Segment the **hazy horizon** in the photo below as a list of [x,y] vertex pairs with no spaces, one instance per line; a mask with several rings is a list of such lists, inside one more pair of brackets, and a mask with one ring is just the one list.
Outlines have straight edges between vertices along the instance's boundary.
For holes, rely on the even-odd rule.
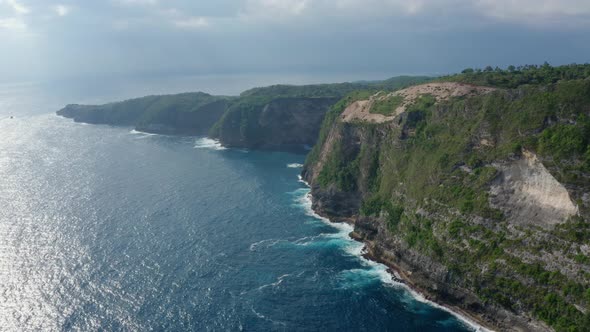
[[[579,0],[557,1],[553,0],[512,2],[505,0],[446,0],[442,1],[402,0],[227,0],[208,2],[141,0],[112,0],[101,2],[18,0],[0,0],[0,39],[4,45],[0,60],[1,82],[47,82],[129,77],[135,78],[163,76],[263,76],[284,75],[284,83],[312,83],[385,78],[402,74],[425,75],[454,73],[468,67],[500,66],[550,63],[554,65],[589,62],[590,45],[583,42],[590,31],[590,4]],[[255,80],[244,89],[261,83]],[[300,79],[306,76],[314,79]]]

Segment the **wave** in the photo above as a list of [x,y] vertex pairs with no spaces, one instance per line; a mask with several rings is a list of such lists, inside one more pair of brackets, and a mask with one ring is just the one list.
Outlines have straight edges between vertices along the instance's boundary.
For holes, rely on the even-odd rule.
[[[347,288],[364,287],[379,281],[386,285],[393,287],[398,287],[405,290],[413,299],[449,313],[474,330],[480,332],[491,332],[491,331],[462,315],[445,306],[438,304],[427,299],[421,294],[411,288],[406,284],[402,282],[400,277],[396,274],[392,274],[386,265],[370,260],[364,257],[366,248],[364,244],[353,239],[348,235],[355,229],[352,225],[341,223],[333,223],[328,219],[317,214],[312,208],[312,202],[311,191],[308,183],[299,175],[299,181],[305,184],[308,188],[303,188],[294,192],[301,194],[297,199],[298,205],[305,209],[306,214],[338,230],[339,231],[332,236],[339,237],[342,241],[340,246],[348,255],[357,257],[365,268],[360,268],[342,271],[337,276],[343,288]],[[321,237],[321,234],[315,238]]]
[[254,314],[254,315],[260,319],[268,321],[273,324],[275,324],[280,325],[284,327],[288,325],[285,322],[273,320],[273,319],[268,318],[264,315],[256,311],[253,306],[251,306],[251,310]]
[[282,242],[285,240],[275,239],[268,239],[266,240],[262,240],[251,244],[249,248],[250,251],[256,251],[260,247],[268,248],[273,246],[280,242]]
[[146,132],[135,130],[137,129],[134,129],[129,132],[131,134],[136,134],[152,136],[158,135],[158,134]]
[[[302,188],[295,191],[299,196],[296,200],[297,204],[305,210],[306,215],[312,217],[337,230],[337,233],[322,234],[301,239],[293,243],[306,246],[323,247],[336,246],[340,248],[348,255],[358,258],[365,269],[356,269],[342,272],[346,275],[351,273],[361,274],[365,277],[370,277],[377,278],[381,281],[387,284],[402,284],[394,280],[385,265],[369,260],[363,257],[365,246],[364,244],[353,239],[348,235],[355,229],[352,225],[345,223],[333,223],[328,219],[317,214],[312,207],[312,201],[311,190],[308,188]],[[306,182],[300,178],[300,182]]]
[[285,274],[278,277],[276,281],[272,283],[263,285],[257,288],[257,290],[261,290],[266,288],[269,287],[275,288],[279,286],[279,285],[283,283],[284,279],[292,275],[290,274]]
[[195,143],[194,148],[201,149],[223,150],[224,150],[228,149],[225,147],[217,140],[205,137],[204,138],[200,138],[195,141]]
[[298,163],[291,163],[286,165],[288,166],[286,167],[291,168],[301,168],[305,165]]
[[158,136],[160,135],[158,134],[145,132],[136,130],[137,129],[134,129],[129,132],[129,133],[133,135],[138,135],[138,139],[141,139],[149,137]]

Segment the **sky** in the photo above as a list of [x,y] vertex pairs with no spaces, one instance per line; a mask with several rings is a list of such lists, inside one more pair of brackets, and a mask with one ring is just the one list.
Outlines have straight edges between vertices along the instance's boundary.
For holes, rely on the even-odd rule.
[[549,62],[553,65],[590,62],[590,1],[586,0],[206,0],[71,0],[0,0],[0,81],[42,80],[102,77],[189,74],[193,75],[306,74],[372,79],[405,74],[443,74],[456,72],[468,67],[501,66]]

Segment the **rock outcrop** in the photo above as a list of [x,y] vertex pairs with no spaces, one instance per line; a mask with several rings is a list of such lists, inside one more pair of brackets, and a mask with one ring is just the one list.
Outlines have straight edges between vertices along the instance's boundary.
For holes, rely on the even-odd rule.
[[578,208],[573,202],[567,189],[555,179],[532,152],[524,151],[521,158],[496,166],[499,170],[499,176],[491,183],[490,192],[490,202],[492,206],[501,210],[510,224],[525,226],[537,226],[547,229],[553,229],[555,225],[565,223],[569,217],[578,215]]

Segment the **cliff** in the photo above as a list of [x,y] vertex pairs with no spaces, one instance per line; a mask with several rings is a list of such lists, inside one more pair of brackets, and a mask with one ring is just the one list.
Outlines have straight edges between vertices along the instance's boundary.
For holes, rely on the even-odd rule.
[[172,95],[150,96],[102,105],[68,105],[56,113],[59,115],[74,119],[74,121],[95,124],[103,124],[127,126],[133,126],[138,130],[146,132],[165,134],[192,135],[206,135],[211,126],[221,117],[228,105],[230,98],[214,96],[201,92],[197,93],[187,93]]
[[56,113],[79,122],[126,126],[131,126],[140,131],[163,134],[204,136],[210,134],[227,146],[269,149],[301,149],[315,143],[324,115],[334,103],[348,93],[360,89],[384,89],[391,90],[432,79],[420,76],[399,76],[383,81],[308,85],[301,86],[281,85],[250,89],[236,97],[214,96],[202,92],[171,95],[150,96],[101,105],[68,105]]
[[334,103],[339,99],[335,97],[314,98],[296,97],[280,97],[267,100],[241,100],[231,106],[211,132],[211,136],[219,139],[224,146],[265,149],[301,149],[307,146],[312,146],[316,141],[321,124],[326,113]]
[[223,145],[232,147],[261,149],[302,150],[315,144],[323,120],[330,107],[347,94],[360,89],[367,89],[374,91],[381,89],[395,89],[426,81],[428,77],[420,77],[400,76],[384,81],[369,83],[349,83],[327,84],[297,86],[285,85],[277,85],[261,88],[257,88],[245,91],[233,102],[223,116],[215,125],[210,132],[211,136],[220,140]]
[[[390,93],[356,93],[340,101],[328,112],[321,129],[318,143],[308,156],[302,175],[312,188],[313,206],[316,211],[334,221],[354,223],[353,237],[367,243],[367,255],[392,267],[407,283],[432,299],[452,306],[486,325],[502,330],[533,331],[588,331],[590,327],[590,128],[590,79],[576,79],[585,76],[586,66],[571,79],[536,80],[527,85],[506,83],[526,77],[547,76],[546,67],[531,68],[532,73],[470,73],[441,79],[437,82]],[[508,88],[493,83],[490,77],[502,77]],[[551,68],[553,76],[559,77],[561,68]],[[486,82],[488,86],[474,85],[475,81]]]
[[228,146],[270,149],[291,149],[316,143],[308,156],[302,175],[312,188],[314,210],[336,222],[347,222],[354,225],[353,237],[367,244],[367,255],[390,266],[410,285],[434,300],[449,305],[486,325],[502,330],[533,331],[589,331],[590,324],[590,65],[550,66],[544,65],[482,71],[469,69],[458,75],[440,78],[425,84],[426,77],[398,77],[386,81],[302,86],[279,85],[249,90],[236,97],[217,97],[201,93],[147,97],[98,106],[69,105],[57,113],[83,122],[133,126],[140,130],[162,133],[201,135],[208,133]]

